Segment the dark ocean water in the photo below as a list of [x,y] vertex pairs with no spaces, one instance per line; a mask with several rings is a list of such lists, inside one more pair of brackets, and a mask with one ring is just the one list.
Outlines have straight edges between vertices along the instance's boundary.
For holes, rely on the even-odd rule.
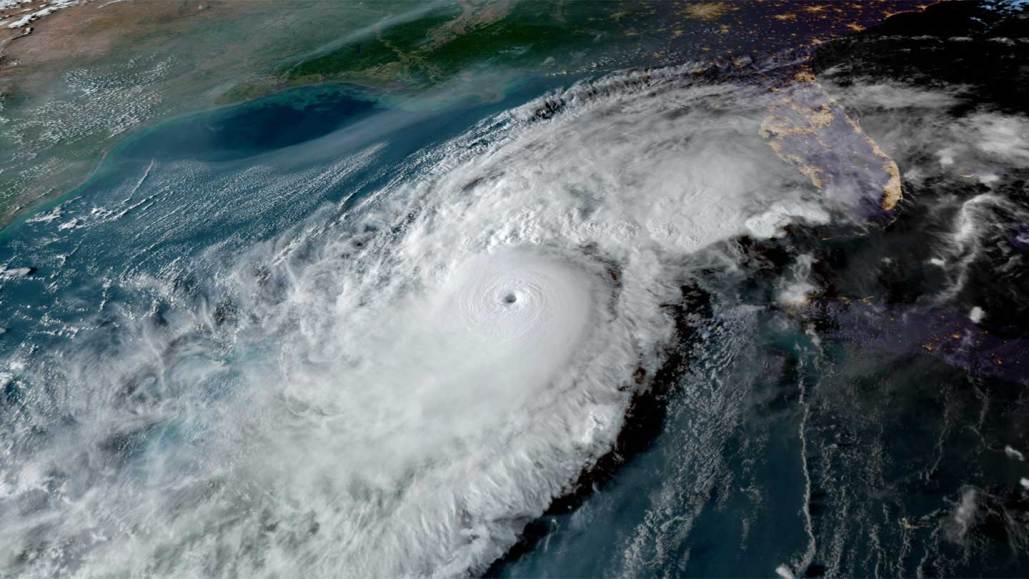
[[[87,305],[107,302],[106,292],[119,290],[110,283],[129,274],[167,275],[167,268],[225,244],[239,251],[301,223],[320,210],[342,211],[391,180],[403,177],[398,171],[412,155],[456,136],[483,118],[521,103],[546,89],[548,83],[536,81],[514,90],[500,101],[484,103],[476,99],[460,100],[448,106],[414,101],[390,105],[364,89],[348,86],[324,86],[296,89],[249,103],[172,120],[134,135],[117,147],[84,185],[0,232],[0,260],[9,270],[30,269],[31,275],[10,277],[4,288],[5,345],[10,346],[50,334],[39,324],[44,312],[54,323],[73,324],[89,314]],[[374,164],[334,175],[335,165],[374,145],[381,145]],[[301,173],[312,176],[308,184],[293,178],[276,189],[274,175],[292,177]],[[259,172],[253,179],[242,178],[248,171]]]
[[[25,272],[4,280],[0,317],[6,321],[1,341],[8,358],[82,341],[100,353],[116,347],[126,315],[151,316],[159,326],[180,301],[206,301],[206,283],[221,262],[204,258],[213,246],[230,257],[304,222],[320,211],[340,215],[367,194],[398,178],[403,161],[468,129],[475,122],[540,94],[548,85],[536,81],[498,101],[430,109],[389,105],[362,90],[344,86],[300,89],[244,105],[174,120],[133,137],[112,153],[92,179],[81,188],[4,231],[0,259],[8,270]],[[545,518],[548,534],[526,556],[494,569],[510,576],[597,576],[622,568],[629,571],[651,558],[669,572],[712,575],[763,575],[806,547],[802,516],[804,482],[799,457],[796,407],[783,401],[777,411],[764,408],[765,397],[781,397],[783,385],[756,375],[755,360],[761,345],[738,342],[716,340],[692,355],[691,370],[668,402],[668,417],[653,445],[619,470],[616,476],[572,513]],[[273,176],[321,169],[381,142],[375,162],[326,182],[313,177],[316,186],[276,185]],[[32,402],[31,384],[8,375],[2,423],[19,421],[18,405]],[[796,358],[808,340],[791,334],[769,337],[785,358]],[[161,295],[137,284],[141,277],[171,282],[173,295]],[[748,315],[722,322],[733,327],[726,338],[754,329]],[[178,435],[166,430],[158,437],[173,445]],[[237,178],[261,167],[250,183]],[[746,487],[761,488],[759,500]]]
[[[958,187],[942,180],[904,183],[910,200],[890,223],[791,228],[785,237],[767,240],[734,239],[693,256],[681,269],[711,307],[689,319],[671,376],[629,455],[586,480],[588,487],[528,525],[523,541],[488,572],[505,577],[694,576],[844,575],[1024,575],[1029,504],[1022,485],[1029,473],[1018,452],[1028,450],[1024,329],[1019,278],[1000,278],[1003,287],[991,287],[991,268],[1017,258],[1018,211],[1010,211],[964,290],[943,303],[923,300],[949,279],[928,263],[955,213],[944,209],[983,193],[977,185]],[[32,435],[9,442],[18,452],[59,436],[77,420],[73,406],[29,409],[44,402],[47,351],[88,349],[99,366],[119,346],[121,326],[144,318],[155,327],[174,326],[182,308],[207,310],[214,326],[247,317],[210,289],[231,263],[256,245],[313,235],[346,220],[358,204],[390,183],[417,178],[418,155],[471,129],[475,124],[568,81],[525,79],[498,101],[458,100],[448,104],[387,101],[354,86],[327,86],[295,90],[251,103],[174,120],[127,139],[84,186],[2,231],[0,261],[4,268],[0,304],[0,352],[6,360],[0,426],[10,434],[29,424]],[[776,302],[784,281],[792,280],[803,255],[812,255],[820,296],[799,310]],[[186,436],[167,424],[136,441],[114,443],[115,452],[130,458],[182,443]],[[1025,204],[1024,169],[1015,168],[991,191],[1019,207]],[[990,316],[1001,317],[1006,303],[1017,321],[985,329],[968,318],[972,307],[984,304]],[[218,359],[262,355],[222,345],[197,354]],[[24,501],[0,507],[3,513],[32,512]],[[38,365],[34,380],[21,371]],[[904,266],[883,266],[887,257]]]

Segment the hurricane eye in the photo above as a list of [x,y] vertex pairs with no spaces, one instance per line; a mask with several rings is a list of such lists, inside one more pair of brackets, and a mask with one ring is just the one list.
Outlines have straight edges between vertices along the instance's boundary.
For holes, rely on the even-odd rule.
[[517,300],[517,296],[512,292],[508,292],[503,298],[503,302],[508,305],[515,303]]

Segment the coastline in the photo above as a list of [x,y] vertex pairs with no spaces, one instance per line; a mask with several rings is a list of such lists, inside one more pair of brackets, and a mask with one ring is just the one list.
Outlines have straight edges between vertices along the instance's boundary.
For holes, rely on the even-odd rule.
[[[51,148],[26,153],[21,164],[13,167],[0,158],[0,228],[4,228],[21,214],[62,197],[88,181],[109,151],[136,129],[185,114],[249,101],[299,87],[335,82],[425,90],[424,79],[408,71],[382,76],[396,67],[393,61],[363,69],[351,67],[292,79],[266,61],[251,65],[250,56],[243,47],[220,54],[175,54],[176,64],[202,66],[203,70],[178,72],[181,81],[172,86],[167,78],[134,83],[129,79],[117,97],[131,104],[143,103],[124,126],[100,127],[101,131],[44,144]],[[156,54],[179,40],[178,35],[184,31],[210,41],[214,28],[250,11],[266,19],[273,9],[265,3],[186,0],[174,3],[145,3],[134,0],[33,0],[19,5],[16,15],[41,14],[22,28],[0,28],[0,117],[6,116],[5,101],[27,101],[52,93],[68,73],[140,59],[133,50],[142,42]],[[456,17],[426,31],[427,41],[395,56],[398,61],[429,69],[462,68],[473,62],[475,55],[447,52],[449,46],[468,41],[461,36],[494,26],[513,8],[505,3],[499,12],[471,13],[467,3],[461,3]],[[804,18],[833,25],[829,39],[851,34],[901,12],[890,12],[895,3],[850,14],[851,8],[832,7],[833,15],[815,5],[801,7],[781,2],[765,10],[789,10],[768,20],[769,26],[793,26],[803,38],[819,44],[829,38],[804,28]],[[678,38],[684,25],[693,26],[711,45],[698,48],[700,56],[713,57],[721,52],[734,53],[725,42],[737,29],[728,23],[740,9],[721,3],[705,3],[706,10],[687,12],[662,41]],[[361,21],[381,22],[376,14],[364,14],[334,34],[345,37],[348,29],[360,29]],[[307,54],[320,40],[299,39],[292,46],[298,54]],[[635,42],[636,30],[619,22],[612,30]],[[292,17],[311,20],[311,15],[277,15],[267,21],[256,20],[259,25]],[[542,72],[569,72],[546,62],[534,65]],[[32,119],[39,130],[56,132],[46,124],[60,119]],[[676,57],[655,54],[645,57],[659,63]],[[116,107],[97,111],[96,116],[121,114]],[[496,66],[525,67],[526,63],[501,61]],[[62,9],[42,14],[54,2]],[[386,42],[378,29],[374,42]],[[439,85],[439,78],[429,81],[428,88]],[[433,52],[442,47],[445,58]]]

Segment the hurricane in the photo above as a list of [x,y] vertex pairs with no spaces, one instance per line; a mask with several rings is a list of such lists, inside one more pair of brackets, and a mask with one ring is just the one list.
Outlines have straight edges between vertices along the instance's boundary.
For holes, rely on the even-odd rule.
[[[902,88],[818,82],[793,61],[704,62],[599,75],[535,95],[481,104],[475,116],[441,123],[434,108],[380,102],[317,138],[231,155],[179,155],[174,139],[143,135],[123,148],[94,179],[93,190],[55,204],[26,222],[33,241],[15,240],[4,272],[9,314],[7,336],[21,339],[2,362],[10,410],[0,411],[0,561],[20,576],[246,576],[449,577],[481,574],[523,540],[524,530],[608,460],[644,397],[705,364],[682,355],[683,319],[692,315],[700,338],[743,351],[758,317],[756,306],[729,301],[716,317],[683,297],[699,278],[742,276],[755,262],[738,240],[775,244],[797,231],[835,226],[860,233],[890,219],[902,199],[900,178],[920,182],[960,161],[926,161],[895,134],[942,129],[932,121],[951,96],[927,91],[920,110],[897,122],[890,104]],[[1009,144],[1025,126],[999,114],[949,126],[990,163],[1024,159],[1025,146]],[[789,317],[824,289],[812,271],[817,259],[808,254],[788,257],[770,309]],[[698,481],[721,467],[698,450],[653,496],[675,497],[683,476]],[[968,221],[995,202],[986,195],[963,204],[946,259],[964,260]],[[653,524],[629,531],[626,570],[646,568],[647,535],[661,526],[661,509],[648,515]],[[816,550],[811,508],[804,506],[804,546],[780,568],[784,574],[810,566]],[[733,393],[690,391],[687,404],[732,418]],[[690,437],[704,453],[726,442],[725,429],[697,421]],[[394,143],[400,133],[420,134],[427,146],[404,148]],[[61,311],[32,322],[41,301],[56,300]],[[801,324],[813,352],[821,329]]]

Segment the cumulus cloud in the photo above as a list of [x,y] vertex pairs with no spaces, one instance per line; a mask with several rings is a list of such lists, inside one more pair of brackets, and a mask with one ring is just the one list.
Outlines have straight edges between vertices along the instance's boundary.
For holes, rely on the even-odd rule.
[[[182,300],[173,284],[136,275],[133,290],[164,294],[173,307],[160,313],[161,324],[124,313],[117,344],[80,344],[19,372],[27,380],[46,385],[49,405],[77,418],[30,445],[32,424],[53,424],[45,410],[25,421],[12,446],[0,496],[23,507],[0,532],[0,559],[31,575],[81,570],[84,574],[305,574],[366,576],[455,575],[480,571],[513,544],[520,530],[613,444],[634,389],[645,387],[675,329],[664,305],[678,302],[682,258],[737,235],[776,236],[788,223],[850,218],[855,199],[879,198],[861,179],[838,179],[830,197],[817,189],[762,136],[762,122],[791,94],[753,81],[699,81],[692,67],[620,75],[572,87],[497,116],[406,165],[404,174],[339,217],[320,215],[242,254],[215,244],[207,255],[212,278],[203,301]],[[245,181],[258,198],[276,198],[291,181],[312,179],[310,170],[277,174],[253,169],[210,181]],[[831,142],[816,155],[828,174],[846,175],[851,165],[869,161],[868,147],[834,149]],[[154,167],[196,181],[222,167]],[[345,164],[314,176],[331,184],[355,166]],[[142,188],[166,182],[156,173]],[[278,203],[302,203],[299,193]],[[373,148],[359,166],[374,160]]]

